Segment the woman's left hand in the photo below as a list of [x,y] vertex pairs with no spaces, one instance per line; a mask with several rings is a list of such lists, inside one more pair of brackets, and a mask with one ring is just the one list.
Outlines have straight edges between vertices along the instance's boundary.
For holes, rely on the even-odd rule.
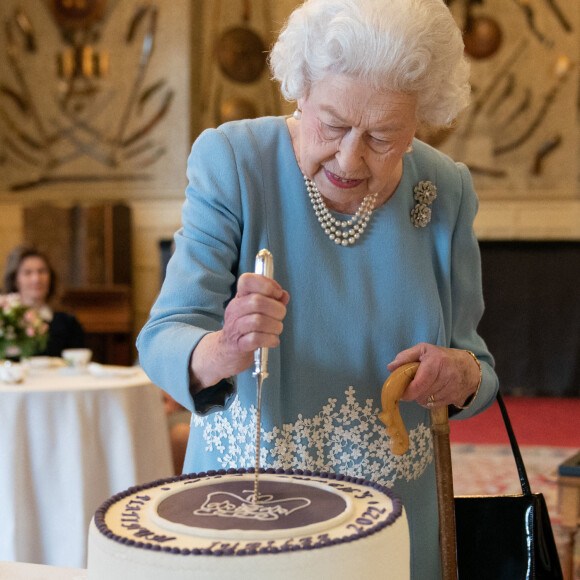
[[426,343],[421,343],[398,353],[395,359],[386,366],[390,373],[403,364],[414,362],[420,362],[416,375],[405,391],[401,398],[406,401],[416,400],[419,404],[428,408],[435,408],[450,405],[463,406],[470,395],[475,392],[480,380],[480,371],[476,362],[470,354],[464,350],[442,347]]

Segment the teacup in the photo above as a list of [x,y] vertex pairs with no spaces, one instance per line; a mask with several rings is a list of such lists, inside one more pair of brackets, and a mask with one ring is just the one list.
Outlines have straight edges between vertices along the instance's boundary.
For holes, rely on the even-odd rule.
[[9,361],[5,361],[0,367],[0,380],[5,383],[14,384],[21,383],[25,379],[26,375],[26,370],[21,363],[16,363]]
[[66,367],[77,370],[83,370],[86,368],[92,357],[92,350],[87,348],[70,348],[62,351],[61,355],[66,365]]
[[30,370],[44,370],[50,368],[52,365],[52,358],[48,356],[33,356],[24,360],[24,362]]

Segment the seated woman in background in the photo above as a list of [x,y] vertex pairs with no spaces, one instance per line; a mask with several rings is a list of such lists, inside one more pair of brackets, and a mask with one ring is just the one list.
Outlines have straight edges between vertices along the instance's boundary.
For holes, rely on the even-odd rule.
[[55,273],[46,255],[30,246],[16,246],[8,256],[4,273],[3,288],[4,293],[18,293],[23,304],[38,310],[42,318],[49,323],[49,336],[46,349],[37,355],[60,356],[62,351],[67,348],[84,348],[84,332],[79,322],[72,314],[53,311],[49,304],[50,299],[54,296],[56,283]]

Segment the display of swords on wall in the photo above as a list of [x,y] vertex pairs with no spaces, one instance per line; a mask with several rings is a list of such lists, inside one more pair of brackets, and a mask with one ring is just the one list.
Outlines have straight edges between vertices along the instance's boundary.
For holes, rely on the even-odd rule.
[[267,55],[272,40],[271,35],[275,27],[272,16],[272,0],[213,0],[208,5],[208,31],[207,52],[211,57],[205,62],[205,71],[203,85],[202,113],[205,127],[219,125],[225,122],[267,115],[280,115],[280,96],[277,86],[268,78]]
[[[151,3],[137,4],[124,26],[124,37],[116,40],[115,46],[105,46],[103,30],[114,14],[120,0],[87,0],[72,2],[61,0],[47,0],[32,11],[18,6],[6,15],[2,24],[6,39],[1,48],[8,70],[0,80],[0,136],[3,152],[0,158],[0,166],[17,167],[22,169],[9,185],[10,191],[19,191],[51,183],[135,180],[148,179],[146,170],[166,153],[166,147],[154,133],[168,112],[175,93],[165,78],[150,78],[149,71],[154,52],[159,8]],[[43,50],[47,35],[37,33],[34,19],[39,10],[47,11],[60,39],[60,45]],[[123,79],[123,87],[115,86],[111,79],[111,70],[123,59],[133,63],[132,74]],[[38,66],[49,67],[51,83],[38,83]],[[85,170],[66,171],[80,162]],[[53,59],[45,58],[51,50]]]
[[559,0],[446,0],[463,33],[466,55],[471,63],[472,100],[470,106],[450,131],[426,135],[435,141],[434,145],[468,164],[474,175],[500,180],[519,170],[518,175],[526,174],[531,180],[541,178],[548,167],[558,168],[557,154],[571,147],[579,147],[579,137],[576,116],[580,109],[580,85],[577,80],[571,101],[570,79],[577,75],[578,57],[580,53],[578,30],[579,9],[577,5]]

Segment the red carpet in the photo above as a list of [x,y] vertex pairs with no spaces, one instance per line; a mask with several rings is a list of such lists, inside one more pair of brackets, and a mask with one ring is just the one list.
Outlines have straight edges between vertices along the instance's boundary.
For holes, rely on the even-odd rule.
[[[580,398],[516,397],[503,397],[519,445],[537,445],[580,449]],[[488,410],[468,420],[450,422],[450,438],[452,443],[489,444],[509,444],[498,404],[494,403]]]

